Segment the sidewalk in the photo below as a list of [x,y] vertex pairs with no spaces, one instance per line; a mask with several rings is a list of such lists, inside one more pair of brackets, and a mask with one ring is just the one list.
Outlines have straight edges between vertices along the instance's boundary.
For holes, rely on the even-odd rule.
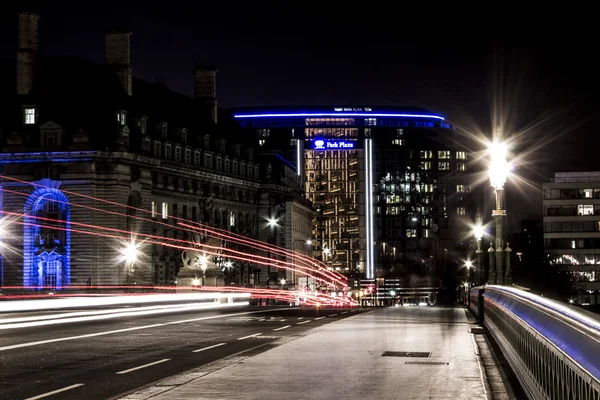
[[[299,337],[283,338],[267,344],[271,349],[255,355],[246,353],[230,357],[160,382],[122,398],[123,400],[246,399],[362,399],[492,399],[486,371],[480,357],[480,346],[485,346],[485,340],[477,339],[469,331],[471,325],[463,308],[425,307],[391,307],[355,315],[314,329]],[[417,352],[431,353],[429,357],[415,357]],[[507,398],[506,393],[495,393],[493,398]],[[397,352],[388,356],[381,356],[385,352]],[[491,371],[493,376],[498,376],[497,371]]]

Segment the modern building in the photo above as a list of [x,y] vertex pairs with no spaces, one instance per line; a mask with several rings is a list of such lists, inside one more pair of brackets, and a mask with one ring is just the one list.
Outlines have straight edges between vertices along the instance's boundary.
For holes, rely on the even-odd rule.
[[544,244],[549,263],[557,269],[566,271],[572,283],[573,301],[577,304],[598,305],[600,286],[600,172],[556,172],[553,180],[543,184],[544,198],[543,202],[544,210]]
[[[259,221],[266,221],[275,207],[286,217],[278,223],[298,237],[311,228],[312,212],[293,166],[267,158],[262,164],[251,143],[244,140],[236,124],[217,120],[215,69],[202,66],[193,70],[194,98],[173,92],[162,82],[151,83],[133,77],[130,61],[130,31],[109,31],[105,37],[105,65],[99,65],[74,57],[43,57],[38,54],[38,14],[19,13],[17,57],[0,63],[0,165],[2,177],[0,184],[1,284],[31,287],[57,287],[73,285],[174,284],[269,284],[270,266],[257,265],[250,260],[230,259],[233,249],[256,255],[259,250],[219,237],[191,231],[179,225],[182,219],[216,228],[228,234],[256,238],[262,235]],[[138,247],[136,261],[123,260],[122,247],[132,243]],[[194,243],[188,251],[164,244],[184,240]],[[293,283],[294,277],[288,272],[277,271]],[[208,254],[201,265],[197,262],[202,254]]]
[[399,285],[439,287],[441,277],[450,271],[452,276],[467,257],[469,237],[477,208],[474,180],[469,173],[472,156],[456,135],[454,127],[441,116],[417,107],[341,106],[337,107],[324,106],[320,107],[266,107],[240,108],[233,110],[235,119],[255,140],[256,146],[264,150],[277,151],[296,166],[297,173],[304,181],[306,198],[312,202],[316,212],[311,235],[314,256],[327,264],[330,268],[358,281],[402,277]]

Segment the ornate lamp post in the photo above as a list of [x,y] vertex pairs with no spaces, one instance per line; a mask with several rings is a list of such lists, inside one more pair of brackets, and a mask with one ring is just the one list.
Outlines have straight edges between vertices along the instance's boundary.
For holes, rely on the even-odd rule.
[[495,209],[491,212],[495,222],[496,229],[495,248],[495,272],[496,274],[494,284],[510,284],[512,280],[509,267],[505,271],[504,264],[504,228],[506,213],[504,206],[504,185],[510,170],[510,164],[506,161],[507,153],[507,148],[506,144],[495,141],[490,145],[488,150],[491,158],[489,168],[490,185],[494,188],[495,196]]
[[132,241],[126,246],[121,250],[122,257],[126,263],[128,278],[128,285],[135,285],[135,263],[137,260],[138,254],[138,250],[136,244]]
[[472,231],[477,241],[476,260],[476,265],[474,275],[474,285],[482,285],[485,281],[483,261],[482,257],[481,242],[484,232],[483,226],[479,222]]

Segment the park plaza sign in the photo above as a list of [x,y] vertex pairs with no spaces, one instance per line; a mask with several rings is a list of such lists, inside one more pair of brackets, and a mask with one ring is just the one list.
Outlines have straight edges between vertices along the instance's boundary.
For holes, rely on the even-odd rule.
[[345,149],[355,149],[355,142],[351,141],[335,140],[327,140],[319,139],[313,141],[313,150],[325,150],[330,149],[334,150]]

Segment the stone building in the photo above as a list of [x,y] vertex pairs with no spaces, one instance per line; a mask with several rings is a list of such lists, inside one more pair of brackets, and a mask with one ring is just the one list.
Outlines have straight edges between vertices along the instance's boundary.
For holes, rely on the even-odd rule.
[[[258,159],[252,148],[226,119],[217,125],[216,69],[204,66],[193,71],[194,98],[173,92],[162,82],[151,83],[133,77],[130,59],[130,31],[110,31],[105,34],[105,65],[100,65],[73,57],[42,57],[38,55],[38,14],[19,12],[18,47],[16,58],[1,65],[0,102],[5,111],[0,118],[1,138],[0,166],[1,170],[2,249],[1,284],[34,287],[44,286],[93,285],[248,284],[262,267],[253,266],[249,260],[229,259],[230,250],[254,251],[231,240],[177,226],[180,218],[218,228],[223,235],[259,236],[260,202],[268,190],[278,193],[277,201],[269,203],[287,210],[306,202],[288,194],[297,190],[296,184],[283,179],[263,184]],[[198,249],[212,248],[205,260],[199,277]],[[136,256],[128,261],[122,253],[130,244],[136,247]],[[193,250],[178,248],[176,240],[194,241]],[[311,217],[307,215],[305,223],[309,230]]]

